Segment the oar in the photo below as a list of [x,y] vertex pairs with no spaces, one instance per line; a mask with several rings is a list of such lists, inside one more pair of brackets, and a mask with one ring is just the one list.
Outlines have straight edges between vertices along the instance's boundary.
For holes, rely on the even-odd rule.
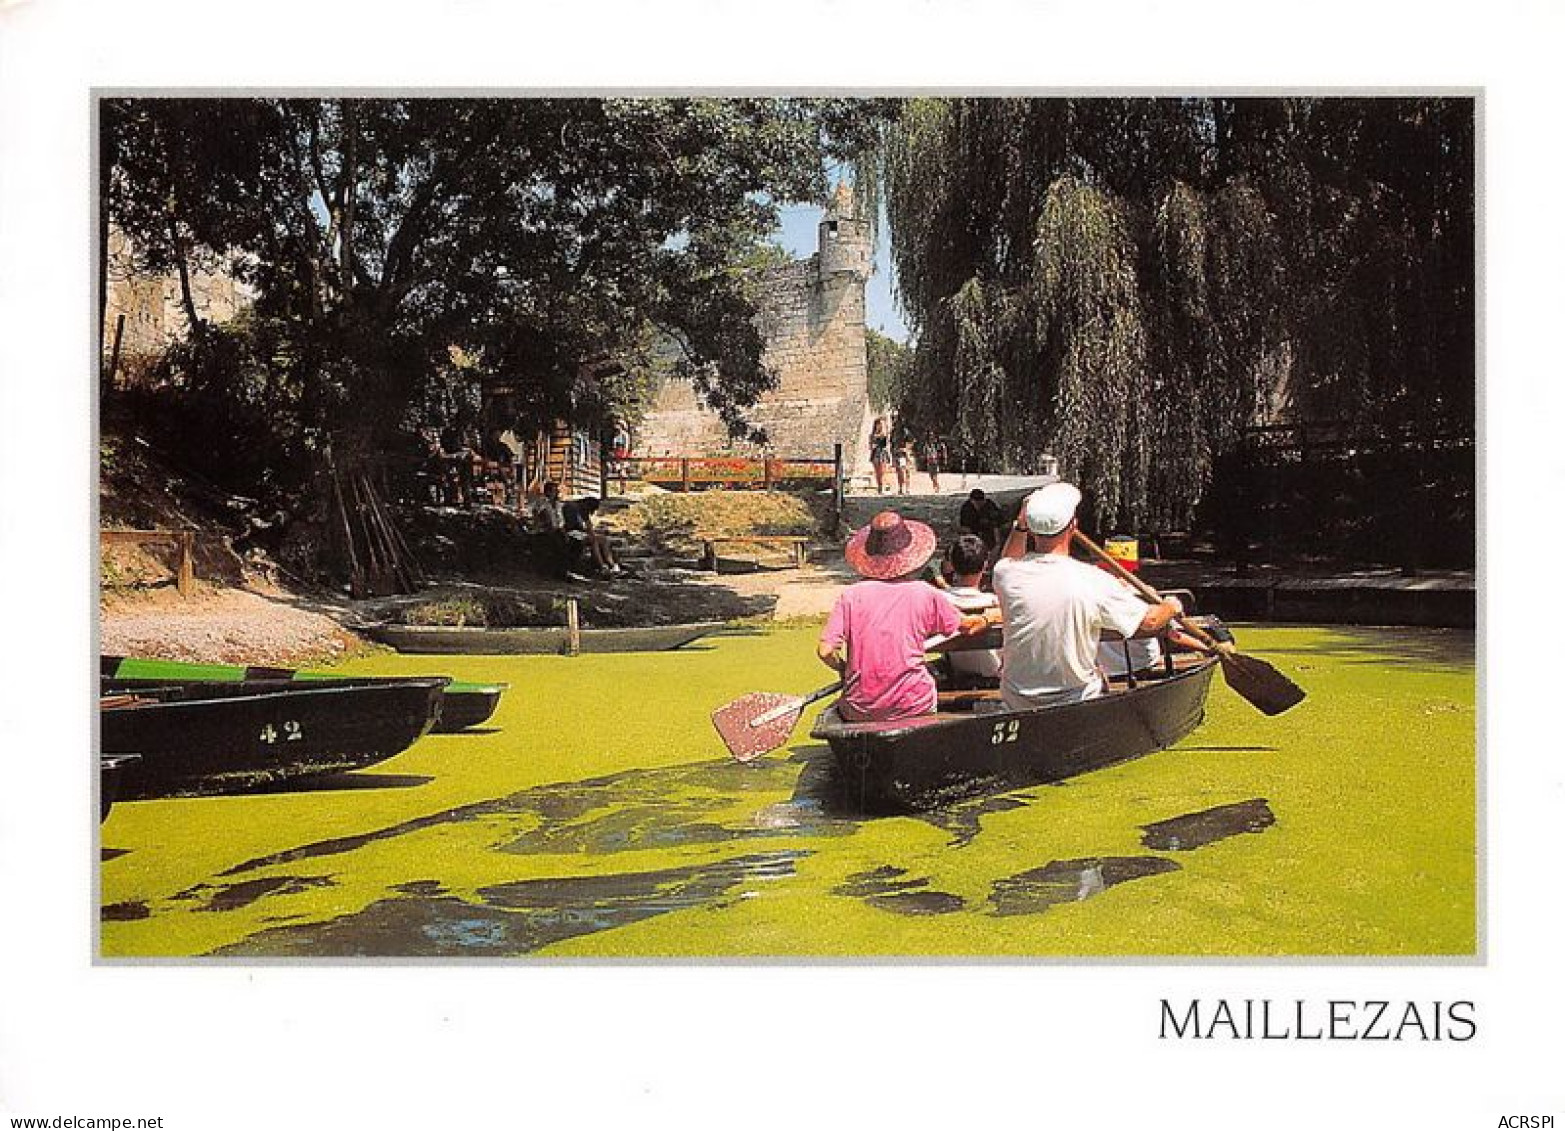
[[[1176,619],[1181,627],[1218,656],[1226,682],[1238,694],[1267,715],[1275,715],[1287,710],[1305,698],[1305,691],[1265,660],[1237,652],[1235,644],[1219,642],[1188,618],[1182,616]],[[1074,535],[1075,541],[1107,566],[1117,576],[1131,585],[1147,600],[1158,604],[1163,598],[1155,589],[1127,570],[1115,559],[1077,529]]]
[[[804,708],[841,690],[844,683],[840,680],[803,696],[766,692],[750,693],[721,707],[712,714],[713,724],[733,758],[740,762],[749,762],[784,745],[788,740]],[[938,635],[924,641],[925,651],[936,649],[954,636]]]

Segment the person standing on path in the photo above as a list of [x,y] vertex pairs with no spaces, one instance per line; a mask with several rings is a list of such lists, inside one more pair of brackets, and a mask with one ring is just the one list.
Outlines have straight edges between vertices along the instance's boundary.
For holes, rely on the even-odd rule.
[[940,494],[939,474],[947,461],[947,449],[943,441],[932,432],[927,433],[922,446],[922,453],[924,468],[931,480],[933,493]]
[[890,436],[885,417],[878,417],[874,422],[869,439],[869,457],[873,469],[878,494],[886,494],[885,477],[887,468],[891,460]]
[[1075,486],[1060,480],[1029,494],[993,569],[993,587],[999,601],[1004,627],[1001,691],[1005,709],[1016,710],[1080,701],[1100,696],[1105,685],[1096,663],[1102,631],[1109,627],[1125,638],[1154,636],[1184,611],[1175,597],[1150,606],[1113,577],[1070,556],[1071,537],[1077,527],[1076,510],[1083,496]]
[[913,444],[911,440],[906,440],[896,449],[895,466],[898,493],[905,495],[911,493],[911,479],[914,461]]

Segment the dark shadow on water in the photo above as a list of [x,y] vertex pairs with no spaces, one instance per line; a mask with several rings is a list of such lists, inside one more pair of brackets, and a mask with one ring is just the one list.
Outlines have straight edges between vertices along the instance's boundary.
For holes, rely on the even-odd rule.
[[1179,870],[1180,866],[1173,861],[1158,857],[1115,857],[1052,861],[1046,865],[994,881],[990,895],[991,915],[1004,916],[1040,913],[1058,904],[1083,901],[1121,883]]
[[1276,819],[1265,798],[1256,798],[1199,811],[1142,826],[1143,832],[1142,842],[1145,847],[1156,850],[1185,851],[1205,846],[1237,835],[1262,832],[1276,824]]
[[[333,856],[439,826],[484,821],[500,826],[499,850],[520,854],[590,853],[594,854],[783,837],[850,835],[858,821],[835,812],[799,784],[813,775],[784,760],[765,759],[745,766],[726,759],[647,770],[632,770],[599,778],[548,784],[430,814],[368,832],[313,842],[242,862],[220,873],[226,877],[299,860]],[[783,801],[765,800],[746,808],[746,796],[788,793],[795,795]]]
[[354,771],[266,783],[244,790],[245,795],[350,791],[382,789],[403,789],[424,785],[434,780],[433,776],[406,774],[391,774],[362,771]]
[[664,914],[712,905],[738,888],[742,899],[757,885],[794,875],[794,862],[810,853],[785,851],[743,856],[685,867],[643,872],[534,879],[480,888],[476,904],[449,896],[381,900],[352,915],[325,922],[274,928],[213,952],[220,955],[398,956],[408,957],[496,956],[528,953],[565,939],[610,929]]
[[423,897],[431,897],[446,894],[447,890],[441,881],[430,879],[425,879],[392,885],[389,890],[401,894]]
[[916,891],[869,897],[864,901],[879,909],[905,915],[932,915],[952,913],[963,910],[966,903],[959,897],[950,893],[935,891]]
[[128,901],[103,906],[100,910],[100,920],[106,922],[129,921],[140,920],[150,918],[151,912],[147,904],[142,901]]
[[891,894],[928,886],[928,877],[903,878],[909,876],[906,869],[891,865],[883,865],[872,870],[855,873],[846,877],[843,883],[832,889],[833,894],[862,898]]
[[928,877],[909,877],[905,869],[890,865],[880,867],[848,876],[843,883],[832,889],[834,894],[858,898],[879,909],[907,915],[943,914],[962,910],[966,905],[961,898],[952,894],[927,889]]
[[169,898],[175,901],[202,903],[196,910],[203,912],[224,912],[242,909],[267,896],[296,894],[311,890],[334,885],[335,881],[327,877],[277,876],[259,878],[226,885],[201,884],[184,890]]
[[971,843],[981,831],[981,818],[986,815],[1026,808],[1032,797],[1024,798],[1014,794],[1003,794],[950,803],[944,807],[920,811],[914,815],[951,834],[950,847],[961,848]]

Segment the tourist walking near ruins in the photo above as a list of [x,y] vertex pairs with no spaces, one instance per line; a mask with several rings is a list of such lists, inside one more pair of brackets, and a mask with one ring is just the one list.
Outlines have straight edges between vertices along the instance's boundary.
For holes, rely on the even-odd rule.
[[927,432],[922,445],[922,456],[924,469],[931,479],[932,491],[936,494],[940,493],[939,475],[947,460],[947,450],[944,441],[933,432]]
[[877,492],[883,495],[886,491],[885,480],[886,470],[891,458],[890,445],[890,436],[885,417],[878,417],[874,422],[869,439],[869,457],[874,473]]
[[911,440],[904,440],[902,444],[897,447],[895,457],[895,469],[898,494],[911,494],[911,479],[914,463],[914,455],[913,444]]

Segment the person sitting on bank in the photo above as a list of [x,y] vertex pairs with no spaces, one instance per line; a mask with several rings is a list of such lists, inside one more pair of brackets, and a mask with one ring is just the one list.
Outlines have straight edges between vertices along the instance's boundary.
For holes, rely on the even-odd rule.
[[1018,710],[1090,699],[1101,694],[1105,685],[1095,662],[1103,629],[1110,628],[1126,638],[1158,635],[1184,609],[1175,597],[1150,606],[1113,577],[1070,556],[1071,538],[1077,526],[1076,510],[1083,496],[1075,486],[1057,481],[1029,494],[994,567],[993,582],[1004,622],[1002,697],[1006,709]]
[[1004,523],[1004,516],[999,507],[980,489],[974,488],[959,510],[958,525],[965,532],[977,535],[992,552],[999,543],[999,532]]
[[562,532],[564,528],[564,519],[558,484],[551,480],[544,483],[541,495],[533,501],[529,510],[529,525],[537,532]]
[[565,536],[573,545],[572,557],[574,562],[579,562],[582,549],[590,552],[594,566],[598,572],[617,575],[623,572],[615,557],[607,535],[595,529],[592,518],[599,508],[600,500],[593,496],[562,504],[563,529]]
[[[951,584],[941,592],[963,614],[990,617],[998,607],[998,601],[994,593],[981,589],[981,581],[987,562],[988,552],[982,540],[973,534],[964,534],[955,540],[947,554],[952,570]],[[996,649],[951,650],[947,657],[958,685],[968,687],[997,687],[1002,668],[1002,652]]]
[[936,537],[931,527],[888,510],[879,513],[850,539],[844,551],[848,563],[863,579],[841,593],[818,640],[817,653],[823,664],[842,674],[844,689],[837,706],[842,719],[851,722],[889,720],[932,714],[937,708],[937,686],[924,661],[926,638],[939,635],[975,634],[984,630],[988,623],[983,616],[963,616],[940,592],[917,579],[935,549]]

